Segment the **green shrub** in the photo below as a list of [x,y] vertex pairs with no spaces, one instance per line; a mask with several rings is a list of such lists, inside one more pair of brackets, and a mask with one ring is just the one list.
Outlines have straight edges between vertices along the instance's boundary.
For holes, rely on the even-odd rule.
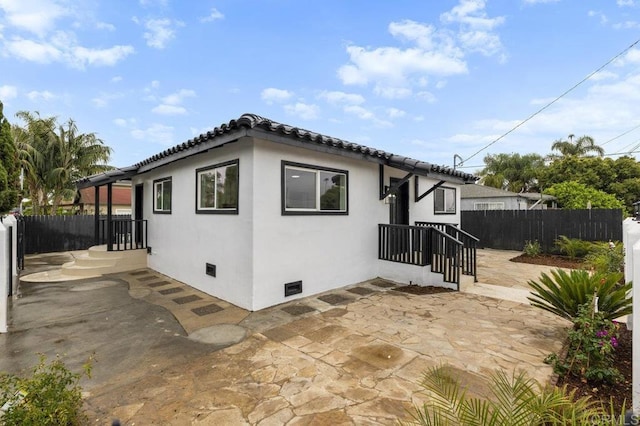
[[[30,377],[22,378],[13,375],[5,374],[0,374],[0,405],[9,405],[4,412],[0,412],[2,424],[11,425],[79,425],[87,423],[87,419],[82,410],[83,405],[79,383],[82,375],[70,371],[59,357],[47,365],[45,356],[41,354],[39,362],[33,369]],[[91,358],[84,367],[84,373],[90,378],[91,366]]]
[[491,378],[489,399],[468,397],[458,378],[449,373],[446,367],[438,367],[430,370],[424,374],[421,386],[428,394],[428,402],[419,407],[415,405],[413,414],[414,424],[427,425],[508,425],[512,426],[529,425],[548,425],[589,424],[592,419],[604,417],[605,411],[603,407],[590,401],[589,397],[576,398],[575,391],[568,391],[567,386],[560,388],[549,386],[543,387],[534,380],[528,377],[522,372],[510,376],[499,369]]
[[593,270],[597,272],[606,273],[622,272],[624,265],[624,256],[623,245],[620,243],[615,243],[599,243],[593,244],[592,248],[589,253],[585,256],[585,267]]
[[626,295],[631,289],[631,283],[621,285],[617,283],[623,278],[621,273],[602,274],[598,273],[591,275],[586,270],[572,270],[568,273],[560,269],[551,271],[551,277],[544,272],[538,282],[532,281],[527,282],[533,289],[532,294],[528,298],[532,305],[573,321],[578,315],[579,306],[583,305],[595,294],[598,298],[598,309],[606,319],[612,320],[632,312],[632,298]]
[[608,319],[605,319],[601,312],[595,312],[593,301],[591,297],[587,303],[579,307],[578,314],[574,321],[574,327],[568,334],[568,351],[565,359],[561,359],[554,353],[547,357],[545,361],[553,365],[554,371],[563,376],[568,374],[573,375],[590,382],[603,383],[614,383],[623,378],[613,364],[613,354],[618,345],[619,334],[618,329],[619,325]]
[[541,253],[541,248],[540,243],[536,240],[533,241],[527,240],[524,246],[523,251],[526,256],[532,257],[536,257],[540,255]]
[[567,255],[570,259],[583,258],[591,250],[592,246],[592,242],[584,241],[579,239],[571,238],[562,235],[554,241],[555,245],[561,253]]

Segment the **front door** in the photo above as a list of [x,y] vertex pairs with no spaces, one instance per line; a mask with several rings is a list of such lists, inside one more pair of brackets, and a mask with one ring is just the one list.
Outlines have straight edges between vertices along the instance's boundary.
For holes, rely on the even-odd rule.
[[[404,182],[393,195],[396,195],[391,198],[391,202],[389,203],[390,211],[390,224],[409,225],[409,182]],[[397,183],[401,179],[391,178],[390,182],[392,186]]]
[[139,184],[135,186],[135,192],[134,196],[135,204],[134,216],[135,224],[135,237],[136,247],[139,248],[144,247],[144,229],[142,219],[143,221],[143,184]]

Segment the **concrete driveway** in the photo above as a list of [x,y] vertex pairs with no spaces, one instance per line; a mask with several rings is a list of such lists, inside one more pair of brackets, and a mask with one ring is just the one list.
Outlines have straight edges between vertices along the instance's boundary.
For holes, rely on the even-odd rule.
[[108,424],[116,417],[129,424],[390,424],[407,417],[412,405],[425,399],[417,384],[425,368],[449,363],[476,395],[485,393],[487,376],[497,368],[525,370],[542,383],[549,380],[552,370],[541,361],[549,352],[560,350],[569,323],[525,304],[466,293],[415,295],[397,291],[391,282],[374,280],[253,313],[238,308],[149,270],[75,282],[31,284],[22,288],[22,297],[14,301],[10,333],[0,336],[0,370],[18,372],[35,363],[36,353],[61,354],[70,367],[77,370],[91,353],[95,353],[94,378],[82,382],[87,393],[86,404],[91,424]]

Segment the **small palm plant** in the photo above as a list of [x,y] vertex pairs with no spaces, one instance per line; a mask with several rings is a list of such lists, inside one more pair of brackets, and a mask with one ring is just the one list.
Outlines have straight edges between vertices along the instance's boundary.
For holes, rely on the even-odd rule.
[[528,283],[533,289],[532,294],[528,298],[532,305],[572,321],[578,316],[579,308],[595,295],[598,299],[598,311],[602,313],[605,319],[613,320],[632,312],[632,298],[627,296],[632,287],[631,282],[623,285],[618,284],[622,277],[622,273],[612,273],[606,274],[598,273],[591,275],[586,270],[572,270],[568,273],[562,269],[551,270],[551,276],[543,273],[538,281],[529,281]]
[[482,399],[468,396],[460,381],[447,372],[447,368],[441,366],[430,369],[424,374],[421,385],[430,399],[420,407],[415,405],[413,414],[414,424],[440,426],[448,425],[475,426],[509,425],[511,426],[585,424],[602,413],[602,407],[590,401],[588,397],[576,398],[575,391],[569,392],[566,387],[559,388],[550,386],[543,387],[523,372],[510,375],[499,369],[491,378],[489,399]]

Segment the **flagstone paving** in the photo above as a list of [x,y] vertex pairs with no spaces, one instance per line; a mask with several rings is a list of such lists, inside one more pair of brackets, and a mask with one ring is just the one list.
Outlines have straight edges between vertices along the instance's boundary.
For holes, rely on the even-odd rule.
[[[486,393],[486,379],[495,369],[524,370],[541,383],[548,383],[552,374],[551,368],[542,362],[547,353],[561,349],[569,323],[525,304],[461,292],[417,295],[395,291],[393,283],[378,279],[252,313],[205,294],[148,269],[148,274],[138,272],[116,276],[129,282],[130,295],[168,308],[190,336],[227,327],[239,343],[229,342],[226,348],[195,356],[180,364],[151,359],[134,374],[117,376],[111,381],[90,389],[86,402],[92,424],[108,424],[114,417],[126,424],[174,424],[217,425],[228,424],[289,425],[330,424],[396,424],[399,419],[408,419],[412,405],[426,400],[417,383],[426,369],[446,363],[468,385],[471,393],[482,396]],[[175,294],[161,294],[161,288],[151,287],[145,277],[152,276],[170,282],[172,288],[181,288],[180,297],[191,302],[175,303]]]

